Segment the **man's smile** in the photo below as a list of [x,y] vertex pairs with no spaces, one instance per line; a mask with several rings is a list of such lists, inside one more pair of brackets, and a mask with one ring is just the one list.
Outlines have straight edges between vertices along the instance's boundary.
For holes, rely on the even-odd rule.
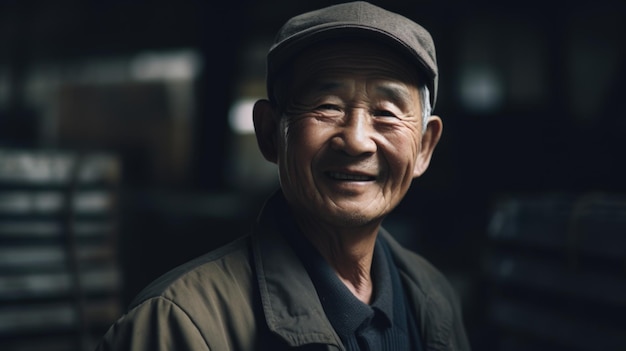
[[372,181],[376,179],[376,177],[370,175],[364,174],[354,173],[338,172],[330,171],[325,173],[326,176],[333,180],[342,181]]

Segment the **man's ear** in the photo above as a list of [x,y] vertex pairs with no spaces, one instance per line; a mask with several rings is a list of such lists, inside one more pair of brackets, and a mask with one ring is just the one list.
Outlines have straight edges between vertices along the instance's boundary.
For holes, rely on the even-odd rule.
[[430,116],[426,129],[422,134],[421,147],[418,153],[414,169],[413,176],[415,178],[420,176],[427,170],[435,148],[441,137],[443,128],[443,122],[439,116]]
[[271,104],[268,100],[263,99],[256,102],[253,109],[253,122],[258,146],[262,154],[266,160],[276,164],[277,161],[277,129],[278,117],[274,115],[274,110]]

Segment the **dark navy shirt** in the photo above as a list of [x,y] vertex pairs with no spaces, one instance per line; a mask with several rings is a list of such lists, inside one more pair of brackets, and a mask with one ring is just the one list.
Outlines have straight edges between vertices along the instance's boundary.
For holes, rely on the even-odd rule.
[[282,223],[290,242],[302,260],[314,284],[327,317],[342,341],[347,350],[374,350],[378,351],[395,350],[405,350],[418,351],[422,350],[418,327],[408,305],[399,275],[388,250],[385,241],[379,237],[376,242],[371,272],[374,285],[372,303],[368,305],[358,300],[337,276],[335,272],[309,241],[301,235],[296,228],[295,223]]

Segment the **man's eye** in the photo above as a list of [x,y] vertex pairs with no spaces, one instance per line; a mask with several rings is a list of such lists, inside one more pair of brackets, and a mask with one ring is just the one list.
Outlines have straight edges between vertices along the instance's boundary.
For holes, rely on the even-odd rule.
[[393,113],[387,110],[375,110],[374,112],[373,110],[373,115],[377,117],[395,117],[397,116]]
[[320,105],[315,109],[320,110],[326,110],[337,111],[341,111],[341,109],[339,106],[331,104],[324,104]]

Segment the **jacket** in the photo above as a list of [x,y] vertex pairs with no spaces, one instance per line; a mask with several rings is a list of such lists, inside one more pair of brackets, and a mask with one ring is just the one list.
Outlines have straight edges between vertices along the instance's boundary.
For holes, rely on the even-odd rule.
[[[264,207],[251,234],[238,239],[227,245],[180,266],[167,273],[144,289],[131,304],[128,311],[111,326],[97,347],[97,351],[131,351],[192,350],[235,351],[254,350],[344,350],[342,343],[326,317],[311,280],[299,259],[275,225],[275,218],[280,215],[270,200]],[[424,349],[436,351],[470,350],[462,320],[460,306],[453,290],[442,274],[420,256],[402,247],[382,228],[379,233],[387,242],[411,304],[410,308],[419,324]]]

